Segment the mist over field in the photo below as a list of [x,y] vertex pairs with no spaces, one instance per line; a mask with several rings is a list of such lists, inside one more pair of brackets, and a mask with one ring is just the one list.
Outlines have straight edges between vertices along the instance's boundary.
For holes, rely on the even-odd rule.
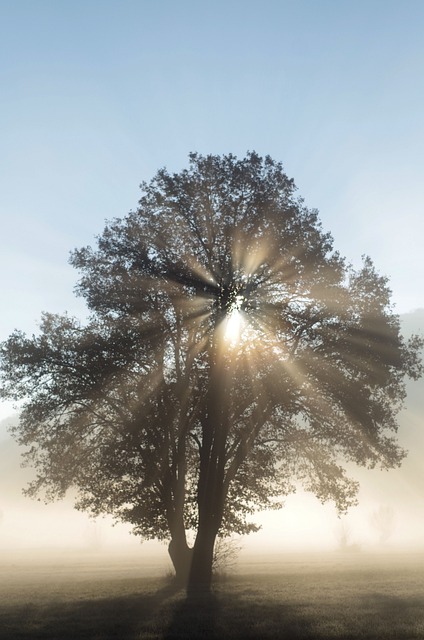
[[[52,504],[24,497],[22,490],[35,479],[35,470],[21,467],[21,450],[7,428],[18,424],[19,406],[0,400],[0,640],[424,640],[424,378],[406,382],[407,397],[391,441],[395,410],[404,393],[400,375],[419,377],[418,345],[424,343],[424,180],[424,0],[335,0],[196,2],[125,0],[0,0],[0,67],[2,72],[0,182],[0,340],[4,398],[33,396],[20,436],[39,445],[53,492],[72,479],[84,493],[86,507],[123,513],[126,524],[74,510],[75,492]],[[216,531],[248,531],[244,517],[251,504],[262,505],[292,477],[305,477],[314,494],[297,487],[280,510],[255,514],[259,532],[220,541]],[[397,464],[402,454],[395,441],[409,452],[398,469],[364,469],[332,458],[336,450],[356,460]],[[340,518],[333,503],[321,504],[315,495],[331,496],[341,508],[351,503],[355,485],[344,474],[360,483],[358,503]],[[131,534],[130,521],[146,534],[170,536],[170,545]],[[400,314],[403,335],[423,337],[404,345],[399,335],[395,314]],[[198,530],[185,536],[189,518]]]
[[[279,511],[259,514],[255,519],[263,525],[261,531],[238,540],[240,562],[252,555],[281,554],[297,552],[341,551],[352,552],[412,552],[424,550],[424,380],[409,382],[406,404],[399,416],[399,441],[409,452],[401,467],[390,471],[368,470],[351,465],[348,470],[360,483],[359,504],[339,519],[332,504],[322,505],[315,497],[299,488],[296,494],[287,497],[285,507]],[[32,469],[21,468],[20,450],[7,431],[7,426],[17,421],[17,415],[2,420],[0,424],[0,554],[7,556],[11,552],[46,557],[46,553],[68,553],[70,558],[77,552],[100,558],[105,554],[133,554],[135,558],[156,559],[162,567],[168,564],[166,545],[152,541],[140,543],[140,539],[130,533],[130,528],[122,523],[114,526],[111,517],[92,519],[72,508],[72,494],[62,501],[47,505],[22,495],[22,490],[33,475]],[[401,315],[404,336],[424,330],[424,309]]]

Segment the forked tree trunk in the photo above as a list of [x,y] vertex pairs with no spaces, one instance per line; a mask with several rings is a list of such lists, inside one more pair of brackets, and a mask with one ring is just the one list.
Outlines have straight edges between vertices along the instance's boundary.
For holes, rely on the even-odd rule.
[[210,592],[212,579],[213,554],[216,537],[216,533],[207,526],[199,524],[198,530],[194,546],[190,573],[187,588],[187,594],[190,596]]
[[211,589],[214,546],[218,530],[221,524],[225,499],[224,490],[224,482],[226,455],[226,441],[228,430],[228,406],[227,397],[228,375],[215,343],[211,355],[211,370],[209,386],[206,402],[206,415],[202,423],[202,445],[200,453],[200,460],[197,501],[199,519],[187,589],[187,595],[191,597],[200,594],[208,594]]
[[192,561],[193,553],[193,549],[188,546],[185,537],[173,537],[168,546],[168,552],[175,571],[175,579],[178,584],[185,587],[188,582]]

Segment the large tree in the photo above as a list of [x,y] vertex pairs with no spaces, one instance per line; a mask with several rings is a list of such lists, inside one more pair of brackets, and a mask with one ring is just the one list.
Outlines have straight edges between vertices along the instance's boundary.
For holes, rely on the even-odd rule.
[[[15,434],[39,474],[27,492],[33,496],[43,490],[48,500],[62,496],[71,487],[77,488],[77,507],[95,514],[108,513],[133,525],[134,532],[146,538],[167,539],[178,578],[189,579],[189,588],[210,587],[215,536],[255,530],[248,518],[255,510],[279,506],[298,480],[322,501],[333,499],[341,512],[354,502],[358,485],[344,474],[343,461],[387,468],[399,465],[405,453],[395,441],[396,415],[405,397],[404,378],[420,376],[419,337],[405,342],[391,304],[387,280],[377,274],[369,257],[356,272],[334,251],[331,235],[323,232],[315,210],[307,209],[279,162],[250,153],[245,158],[190,155],[190,168],[174,175],[161,169],[150,183],[143,183],[138,210],[108,224],[94,247],[74,251],[70,262],[82,273],[76,292],[85,298],[91,314],[85,325],[66,315],[43,315],[39,335],[28,337],[16,330],[2,346],[2,396],[26,401]],[[186,542],[189,529],[196,534],[192,550]]]

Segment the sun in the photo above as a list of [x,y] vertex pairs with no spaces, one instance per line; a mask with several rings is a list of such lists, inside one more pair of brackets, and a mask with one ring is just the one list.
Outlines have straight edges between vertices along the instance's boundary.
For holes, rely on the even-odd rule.
[[224,322],[223,333],[225,341],[231,345],[235,345],[239,343],[243,329],[246,323],[242,309],[244,301],[244,296],[237,295],[227,312]]

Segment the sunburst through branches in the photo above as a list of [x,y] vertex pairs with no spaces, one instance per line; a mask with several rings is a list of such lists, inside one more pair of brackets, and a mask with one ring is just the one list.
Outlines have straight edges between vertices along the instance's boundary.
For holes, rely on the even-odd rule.
[[224,337],[226,341],[230,343],[231,346],[235,346],[239,343],[241,335],[245,322],[242,309],[244,298],[243,296],[237,296],[234,302],[230,306],[224,321]]
[[[210,585],[215,536],[256,530],[249,517],[257,510],[275,507],[299,480],[322,501],[333,500],[341,513],[356,500],[357,484],[346,476],[340,460],[388,468],[398,466],[405,454],[395,441],[396,417],[405,395],[405,376],[416,378],[422,373],[419,352],[423,341],[415,336],[405,343],[391,305],[387,279],[378,275],[368,257],[356,272],[333,249],[332,236],[323,232],[316,211],[306,208],[279,163],[251,152],[244,158],[191,155],[189,169],[175,175],[161,169],[149,184],[143,183],[139,209],[107,225],[96,246],[73,251],[70,263],[82,273],[76,292],[85,298],[91,314],[86,327],[67,316],[45,315],[38,335],[29,338],[17,330],[1,347],[2,397],[26,402],[15,435],[20,443],[29,447],[28,458],[39,472],[30,492],[47,491],[47,498],[61,497],[70,486],[78,490],[78,507],[96,514],[107,513],[132,524],[135,532],[146,538],[170,539],[170,555],[180,579]],[[186,531],[196,531],[194,549],[188,548]]]

